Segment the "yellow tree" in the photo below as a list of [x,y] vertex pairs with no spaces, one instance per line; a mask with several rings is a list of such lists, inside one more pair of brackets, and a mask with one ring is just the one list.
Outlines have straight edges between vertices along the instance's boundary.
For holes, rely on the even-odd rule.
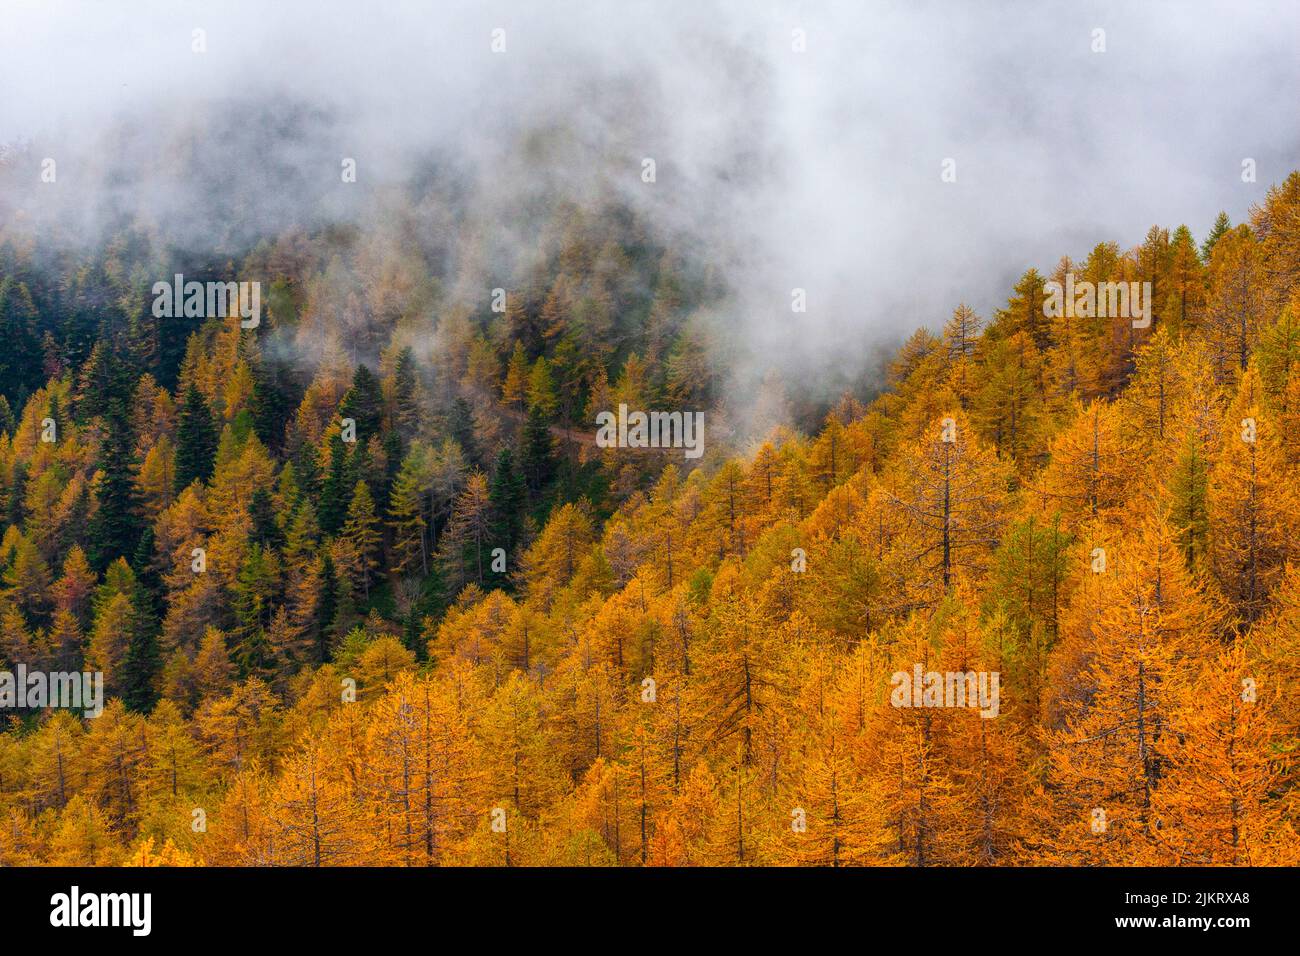
[[[1177,730],[1172,722],[1213,644],[1221,614],[1188,572],[1168,524],[1158,516],[1150,518],[1129,545],[1107,549],[1105,573],[1098,577],[1097,618],[1078,678],[1082,687],[1056,686],[1062,725],[1050,733],[1051,762],[1049,784],[1054,813],[1045,826],[1043,841],[1065,862],[1095,864],[1136,863],[1151,859],[1159,839],[1155,793],[1178,748]],[[1075,646],[1068,636],[1056,654],[1070,654]]]
[[484,552],[489,534],[491,517],[489,492],[486,475],[476,470],[469,478],[463,491],[457,496],[448,525],[441,542],[441,559],[453,593],[471,581],[481,586],[489,555]]
[[512,354],[507,365],[506,374],[501,387],[501,403],[508,407],[517,407],[517,411],[521,414],[525,411],[525,401],[527,397],[529,381],[529,368],[527,356],[522,342],[516,340]]
[[164,434],[148,452],[140,466],[136,479],[136,488],[144,518],[151,523],[171,504],[174,498],[175,472],[175,453],[169,439]]
[[124,866],[135,867],[173,867],[198,865],[193,857],[179,848],[170,840],[166,841],[162,847],[157,847],[155,838],[147,837],[139,842],[135,849],[129,853],[123,863]]
[[1265,611],[1270,594],[1281,576],[1285,562],[1294,553],[1298,506],[1297,490],[1288,470],[1271,421],[1260,412],[1256,372],[1252,369],[1242,376],[1241,387],[1231,409],[1211,472],[1208,491],[1212,565],[1217,581],[1244,619],[1253,622]]
[[[952,865],[968,861],[970,794],[961,794],[952,746],[953,726],[960,714],[945,705],[937,644],[945,619],[951,615],[952,602],[944,602],[929,622],[918,613],[886,635],[892,651],[881,671],[869,676],[877,689],[869,698],[873,705],[866,715],[862,730],[853,739],[854,763],[863,778],[873,806],[883,822],[882,862],[917,866]],[[917,669],[929,683],[931,673],[940,673],[939,698],[925,698],[920,687],[912,688]]]
[[64,808],[83,786],[85,779],[85,766],[80,756],[85,737],[84,727],[80,718],[65,710],[59,710],[51,713],[29,741],[27,785],[24,796],[34,812]]
[[801,736],[805,750],[788,792],[789,817],[783,830],[781,862],[834,867],[869,864],[878,859],[889,834],[879,808],[879,795],[874,793],[854,763],[854,740],[858,731],[851,695],[844,694],[825,660],[810,669],[800,693],[800,708],[804,716]]
[[1250,209],[1251,224],[1259,240],[1259,254],[1275,305],[1284,302],[1300,288],[1300,228],[1297,224],[1300,201],[1300,171],[1292,171],[1281,185],[1270,186],[1264,202]]
[[130,837],[134,835],[140,804],[143,769],[147,753],[147,736],[144,718],[126,710],[121,701],[116,699],[109,701],[98,718],[90,722],[90,731],[84,739],[80,757],[85,767],[87,784],[81,793],[104,811],[113,826]]
[[583,502],[578,504],[566,504],[553,513],[542,533],[527,551],[523,559],[523,574],[530,596],[543,607],[548,607],[556,592],[568,584],[578,570],[581,561],[588,553],[595,537],[589,507]]
[[58,825],[50,843],[50,864],[57,866],[114,866],[121,851],[112,827],[103,813],[90,800],[77,796],[71,800],[60,815]]
[[1075,419],[1051,441],[1049,461],[1034,489],[1034,496],[1047,516],[1059,510],[1064,530],[1072,532],[1086,522],[1111,520],[1126,508],[1137,486],[1138,466],[1143,457],[1140,448],[1124,436],[1122,412],[1113,405],[1097,400],[1086,407],[1077,407]]
[[255,677],[233,687],[230,695],[204,703],[194,717],[201,741],[207,746],[213,768],[219,776],[234,775],[254,760],[265,765],[278,751],[280,718],[278,701],[263,682]]
[[330,769],[338,764],[316,741],[308,737],[286,761],[271,797],[269,808],[270,827],[275,837],[276,862],[282,865],[297,866],[360,865],[372,859],[366,852],[371,841],[371,827],[343,783]]
[[955,411],[932,424],[922,439],[905,452],[882,481],[880,497],[886,513],[881,519],[894,527],[889,549],[895,593],[901,597],[900,608],[930,606],[949,593],[959,580],[981,580],[1006,522],[1010,471],[967,425],[963,414]]
[[1179,353],[1167,327],[1161,327],[1146,345],[1137,352],[1135,373],[1117,403],[1121,424],[1133,440],[1131,446],[1145,460],[1154,460],[1167,467],[1177,445],[1173,442],[1186,427],[1176,419],[1177,411],[1186,398],[1188,385]]
[[375,790],[390,860],[408,865],[435,865],[441,862],[449,845],[464,835],[477,808],[473,803],[475,788],[472,736],[465,716],[430,678],[417,680],[408,673],[399,674],[385,695],[375,702],[367,720],[369,785]]
[[1224,235],[1215,243],[1209,265],[1209,293],[1205,304],[1204,335],[1210,350],[1217,380],[1232,382],[1245,372],[1264,325],[1269,319],[1266,282],[1258,244],[1249,227],[1243,224]]
[[122,666],[125,660],[129,641],[135,626],[136,616],[131,599],[125,593],[115,593],[98,609],[86,655],[86,664],[90,669],[104,672],[105,692],[113,695],[121,690]]
[[514,670],[489,699],[476,727],[483,754],[486,779],[485,798],[493,804],[479,809],[485,813],[497,808],[508,811],[511,817],[536,818],[550,803],[560,788],[560,777],[547,731],[541,696],[531,680]]
[[[954,862],[971,865],[995,865],[1013,862],[1027,833],[1024,799],[1030,783],[1025,735],[1016,711],[1025,695],[1002,666],[994,634],[987,633],[968,598],[943,610],[937,668],[945,677],[945,693],[950,676],[954,674],[954,700],[944,702],[957,705],[947,721],[942,740],[957,807],[946,838]],[[967,697],[963,707],[956,692],[959,683]]]
[[715,865],[723,861],[720,849],[713,840],[713,835],[724,812],[717,780],[702,759],[692,765],[689,771],[683,773],[680,787],[676,788],[667,806],[658,817],[652,839],[648,863],[654,866],[692,866]]
[[154,709],[147,721],[148,744],[142,770],[142,788],[148,800],[164,803],[196,794],[205,787],[206,777],[199,746],[176,703],[169,700],[162,700]]
[[710,746],[727,753],[738,751],[741,765],[748,769],[769,750],[765,734],[768,728],[766,718],[771,711],[784,709],[795,689],[774,629],[738,589],[738,576],[733,565],[725,565],[715,579],[711,601],[714,611],[707,629],[708,637],[697,650],[689,705],[696,718],[693,722],[705,736]]
[[264,771],[254,763],[250,763],[234,776],[213,813],[207,815],[207,831],[198,848],[202,859],[206,865],[232,866],[271,865],[277,862],[276,841],[278,834],[270,814],[270,783]]
[[1278,797],[1287,740],[1269,711],[1280,695],[1275,688],[1260,689],[1258,663],[1251,660],[1244,641],[1236,641],[1205,662],[1192,693],[1187,694],[1171,721],[1184,744],[1176,749],[1159,787],[1153,794],[1153,808],[1159,820],[1158,842],[1172,864],[1206,866],[1294,865],[1298,860],[1294,836],[1282,824],[1283,803]]
[[1300,685],[1300,565],[1289,565],[1278,588],[1274,609],[1250,630],[1248,640],[1254,651],[1260,673],[1256,676],[1258,685],[1271,695],[1275,716],[1285,732],[1294,737],[1300,735],[1300,698],[1290,690]]

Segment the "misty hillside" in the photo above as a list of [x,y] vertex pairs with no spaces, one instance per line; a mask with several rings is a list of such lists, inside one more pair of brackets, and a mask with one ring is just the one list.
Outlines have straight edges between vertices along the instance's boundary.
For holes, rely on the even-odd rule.
[[[445,0],[353,6],[327,0],[8,1],[0,4],[0,859],[7,942],[28,928],[272,940],[409,927],[409,921],[604,940],[660,929],[717,927],[731,949],[778,922],[805,937],[850,911],[878,938],[952,924],[1040,941],[1091,929],[1264,927],[1300,854],[1300,136],[1294,119],[1300,8],[1293,0],[990,2]],[[721,868],[754,919],[719,919],[718,894],[692,892],[669,867]],[[619,866],[619,880],[565,871]],[[808,867],[855,869],[808,882]]]
[[[913,331],[880,379],[861,371],[828,397],[773,359],[756,387],[738,397],[728,376],[735,286],[707,249],[609,188],[577,196],[550,184],[502,216],[467,173],[436,162],[345,216],[322,197],[283,226],[243,236],[253,206],[221,164],[167,152],[188,188],[230,202],[231,229],[215,221],[208,243],[138,207],[92,209],[93,227],[45,231],[24,187],[10,188],[0,238],[0,656],[7,666],[104,673],[103,715],[8,708],[0,741],[0,861],[10,864],[722,864],[1295,863],[1296,630],[1300,370],[1300,172],[1272,187],[1243,224],[1220,220],[1206,237],[1174,225],[1024,271],[989,315],[959,304],[945,322]],[[618,408],[704,413],[704,453],[600,446],[597,416]],[[1000,674],[999,714],[898,707],[890,683],[913,669]],[[255,328],[239,316],[158,316],[155,284],[178,273],[188,281],[260,281],[263,307]],[[1132,283],[1150,290],[1147,316],[1052,313],[1050,283]],[[6,178],[40,154],[17,148],[2,161]],[[561,148],[546,131],[524,139],[521,151]]]

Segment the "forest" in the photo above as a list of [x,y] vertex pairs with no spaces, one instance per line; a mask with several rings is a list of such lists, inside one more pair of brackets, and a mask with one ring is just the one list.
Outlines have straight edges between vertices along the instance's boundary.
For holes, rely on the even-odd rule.
[[[216,253],[177,246],[144,219],[120,219],[90,246],[0,218],[0,668],[103,673],[105,708],[96,718],[71,709],[0,709],[0,864],[103,866],[695,866],[1296,865],[1300,808],[1300,172],[1292,172],[1236,225],[1224,213],[1199,242],[1184,225],[1098,244],[1081,260],[1027,269],[990,316],[962,305],[909,335],[877,381],[854,382],[827,400],[772,370],[739,416],[726,386],[725,284],[694,250],[664,238],[616,199],[534,208],[538,256],[501,288],[483,275],[493,239],[434,184],[403,199],[383,228],[311,223]],[[704,453],[597,446],[596,416],[620,408],[704,412]],[[178,273],[199,281],[260,281],[262,316],[156,317],[150,288]],[[996,711],[895,704],[890,678],[916,670],[998,675]],[[1150,283],[1150,323],[1046,308],[1049,283]]]

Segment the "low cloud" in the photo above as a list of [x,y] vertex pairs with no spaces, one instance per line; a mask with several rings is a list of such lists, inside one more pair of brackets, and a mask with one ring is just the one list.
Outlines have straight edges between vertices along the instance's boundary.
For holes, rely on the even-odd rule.
[[[749,388],[772,366],[803,381],[841,382],[859,377],[878,349],[924,324],[936,329],[963,299],[987,317],[1025,267],[1082,255],[1098,242],[1138,243],[1150,225],[1187,223],[1199,239],[1222,208],[1236,221],[1300,160],[1293,99],[1300,86],[1300,7],[1292,3],[745,3],[545,3],[141,2],[119,5],[11,0],[0,11],[0,140],[59,159],[59,190],[36,190],[39,168],[10,168],[0,186],[0,208],[51,235],[90,238],[127,216],[143,216],[171,241],[186,248],[231,249],[289,228],[343,220],[381,229],[385,204],[413,183],[438,182],[462,219],[483,225],[494,254],[519,266],[537,251],[520,204],[539,194],[584,200],[613,193],[641,212],[666,241],[713,269],[732,292],[716,328],[738,386]],[[341,158],[355,158],[361,190],[338,189]],[[806,289],[808,312],[790,312],[793,288]],[[1241,161],[1258,164],[1258,183],[1241,182]],[[429,242],[456,223],[432,217]],[[656,182],[640,179],[644,158],[657,162]],[[944,160],[955,161],[956,182],[941,181]],[[505,52],[491,49],[497,29],[504,30]]]

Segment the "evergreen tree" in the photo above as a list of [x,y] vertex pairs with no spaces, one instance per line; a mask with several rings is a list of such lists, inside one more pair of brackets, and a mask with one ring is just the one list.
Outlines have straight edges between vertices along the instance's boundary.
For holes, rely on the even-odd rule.
[[357,366],[351,386],[345,394],[340,404],[339,411],[340,418],[353,418],[356,423],[356,434],[358,443],[364,443],[372,436],[377,435],[382,427],[384,402],[380,381],[365,364]]
[[471,408],[463,398],[457,398],[453,404],[449,420],[448,430],[451,437],[459,446],[466,461],[473,464],[480,462],[480,453],[475,437],[475,429]]
[[41,350],[36,338],[36,324],[40,316],[28,286],[12,277],[0,277],[0,344],[0,391],[19,401],[40,385],[42,371]]
[[110,407],[106,422],[107,432],[100,452],[101,474],[96,486],[97,507],[89,528],[90,558],[93,566],[101,571],[122,555],[134,557],[141,530],[138,518],[133,467],[136,463],[133,456],[134,440],[129,416],[122,402],[115,400]]
[[218,440],[218,434],[208,405],[195,385],[191,383],[187,389],[177,428],[177,445],[175,475],[175,489],[178,494],[196,480],[207,481],[213,472]]
[[549,418],[541,405],[534,405],[530,411],[525,425],[523,437],[523,467],[529,490],[535,495],[541,492],[554,473],[555,465],[553,449],[554,443],[549,427]]
[[507,553],[512,553],[520,539],[523,523],[523,510],[526,499],[526,491],[523,480],[514,465],[513,456],[509,448],[503,448],[498,456],[491,483],[489,496],[492,514],[491,536],[493,546],[506,548]]
[[414,353],[410,346],[405,346],[398,354],[393,375],[393,389],[394,423],[404,441],[409,441],[417,433],[421,417],[419,402],[419,382]]
[[1195,437],[1189,437],[1171,475],[1168,492],[1170,499],[1170,520],[1173,527],[1176,541],[1183,553],[1188,570],[1198,574],[1206,571],[1209,551],[1210,521],[1208,509],[1208,463]]
[[319,599],[319,610],[316,635],[317,641],[317,661],[323,664],[330,660],[330,651],[327,636],[335,622],[339,606],[337,573],[331,556],[327,550],[322,557],[321,589]]
[[1226,212],[1221,211],[1218,215],[1210,232],[1201,246],[1200,254],[1202,262],[1208,264],[1211,260],[1214,247],[1222,236],[1231,230],[1231,222]]
[[269,448],[277,451],[281,449],[287,417],[292,405],[288,391],[281,383],[278,373],[280,367],[262,358],[253,366],[254,384],[251,406],[254,429],[259,439]]
[[284,544],[284,535],[276,519],[272,497],[268,489],[260,487],[253,490],[249,503],[248,510],[252,523],[249,538],[250,542],[266,547],[280,549]]
[[1045,312],[1044,305],[1046,298],[1044,277],[1035,269],[1028,269],[1016,284],[1006,306],[996,311],[988,332],[993,338],[1008,338],[1022,332],[1028,335],[1038,350],[1045,350],[1051,343],[1051,323]]
[[275,673],[275,658],[274,649],[264,628],[256,627],[238,642],[233,655],[241,679],[253,677],[269,682]]
[[156,680],[161,667],[161,654],[158,642],[157,620],[151,614],[138,610],[140,605],[152,600],[141,584],[136,597],[137,610],[136,625],[132,631],[122,669],[122,698],[127,708],[134,712],[147,714],[151,712],[158,699]]
[[159,610],[162,598],[162,582],[154,562],[155,532],[153,526],[146,526],[143,531],[131,565],[135,575],[135,585],[132,597],[136,609],[135,622],[123,666],[123,699],[128,709],[138,713],[150,713],[158,700],[157,683],[162,664],[159,642]]
[[330,445],[330,457],[328,469],[321,486],[318,516],[321,530],[327,534],[337,534],[346,519],[347,497],[352,486],[349,481],[352,471],[348,466],[348,456],[345,445],[336,435]]
[[0,394],[0,436],[5,436],[12,435],[16,429],[16,423],[9,403],[3,394]]

